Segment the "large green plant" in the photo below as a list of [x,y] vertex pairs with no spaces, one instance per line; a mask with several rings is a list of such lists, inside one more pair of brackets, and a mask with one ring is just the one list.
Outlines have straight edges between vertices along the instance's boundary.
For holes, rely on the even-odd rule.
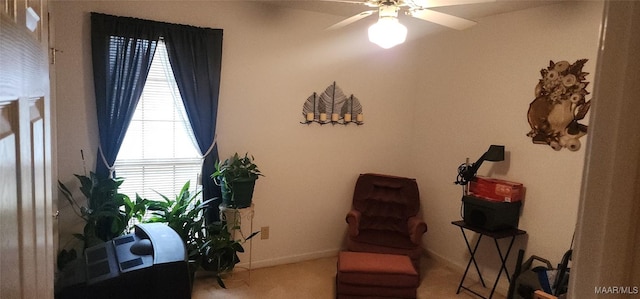
[[[221,275],[232,270],[239,261],[237,252],[245,252],[241,245],[259,232],[255,232],[246,238],[235,240],[229,231],[225,222],[216,222],[206,225],[203,215],[203,211],[214,199],[203,201],[198,199],[199,192],[189,192],[190,182],[186,182],[174,200],[159,193],[163,200],[148,200],[148,209],[151,213],[151,217],[145,222],[163,222],[175,230],[183,240],[187,249],[192,269],[201,268],[207,271],[212,271],[217,278],[219,285],[224,289],[225,285]],[[235,226],[231,229],[240,229]]]
[[74,234],[74,236],[84,242],[84,249],[112,239],[129,231],[129,221],[133,218],[140,220],[145,213],[146,209],[146,200],[136,196],[136,201],[131,201],[127,195],[118,192],[118,188],[125,180],[121,178],[109,178],[103,177],[91,172],[90,176],[82,175],[75,175],[80,183],[80,190],[86,199],[84,203],[79,203],[74,197],[72,192],[60,180],[58,183],[59,188],[72,207],[74,212],[86,222],[82,234]]
[[172,199],[159,193],[163,200],[147,200],[148,205],[147,210],[151,212],[151,216],[144,222],[163,222],[175,230],[185,243],[190,257],[190,259],[199,259],[198,250],[201,242],[199,241],[203,236],[202,230],[204,223],[203,211],[213,199],[202,202],[198,196],[201,192],[190,192],[190,181],[187,181],[183,186],[178,194]]

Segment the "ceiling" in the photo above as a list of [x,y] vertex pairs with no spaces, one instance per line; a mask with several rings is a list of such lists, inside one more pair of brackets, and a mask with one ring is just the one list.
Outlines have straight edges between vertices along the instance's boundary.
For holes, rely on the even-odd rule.
[[[526,9],[540,6],[557,4],[564,1],[540,0],[497,0],[493,2],[461,5],[445,6],[431,9],[450,14],[467,19],[474,20],[489,16]],[[328,0],[308,0],[286,1],[277,1],[263,0],[262,3],[293,9],[304,10],[333,15],[342,16],[346,18],[357,14],[363,11],[372,9],[364,5]],[[447,2],[455,3],[457,0],[451,0]]]

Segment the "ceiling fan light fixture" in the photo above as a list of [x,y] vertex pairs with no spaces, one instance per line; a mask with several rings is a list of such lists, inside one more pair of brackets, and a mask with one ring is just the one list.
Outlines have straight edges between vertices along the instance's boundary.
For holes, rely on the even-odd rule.
[[369,27],[368,32],[369,40],[374,43],[385,49],[388,49],[405,42],[407,34],[407,28],[399,22],[396,17],[380,17],[378,22]]

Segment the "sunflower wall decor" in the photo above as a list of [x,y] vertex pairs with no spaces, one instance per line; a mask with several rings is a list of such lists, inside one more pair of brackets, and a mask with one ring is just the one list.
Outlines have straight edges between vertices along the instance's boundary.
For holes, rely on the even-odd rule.
[[530,104],[528,112],[528,120],[531,130],[527,135],[532,138],[533,144],[546,144],[557,151],[566,148],[572,151],[577,151],[582,147],[579,138],[587,134],[587,126],[578,122],[584,119],[591,105],[591,101],[585,99],[589,93],[586,88],[590,82],[584,81],[589,73],[581,71],[588,59],[581,59],[572,64],[566,61],[555,62],[551,60],[548,68],[540,70],[541,78],[535,88],[535,98]]

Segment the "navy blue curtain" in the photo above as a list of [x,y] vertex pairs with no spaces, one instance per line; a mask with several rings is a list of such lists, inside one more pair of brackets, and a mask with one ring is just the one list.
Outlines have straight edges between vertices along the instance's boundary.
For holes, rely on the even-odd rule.
[[95,13],[91,13],[91,36],[94,82],[100,145],[96,166],[96,174],[102,177],[111,176],[112,168],[143,89],[155,51],[159,35],[156,29],[139,23],[136,19],[117,17]]
[[[214,143],[220,80],[223,30],[204,28],[92,13],[92,46],[94,70],[94,79],[98,117],[101,153],[99,153],[96,174],[108,175],[117,155],[145,83],[158,39],[164,38],[172,67],[191,126],[202,154],[205,155],[202,172],[203,199],[221,198],[220,188],[214,184],[210,176],[215,170],[215,162],[219,159],[217,148]],[[219,220],[218,203],[213,203],[206,216],[208,221],[215,221]]]
[[193,131],[199,147],[204,157],[202,172],[203,198],[208,199],[217,198],[207,210],[206,217],[207,221],[214,221],[219,219],[219,213],[218,206],[221,200],[220,188],[216,186],[210,176],[215,170],[215,163],[219,157],[216,143],[214,145],[221,67],[223,30],[219,29],[213,29],[178,26],[170,26],[164,36],[170,63]]

